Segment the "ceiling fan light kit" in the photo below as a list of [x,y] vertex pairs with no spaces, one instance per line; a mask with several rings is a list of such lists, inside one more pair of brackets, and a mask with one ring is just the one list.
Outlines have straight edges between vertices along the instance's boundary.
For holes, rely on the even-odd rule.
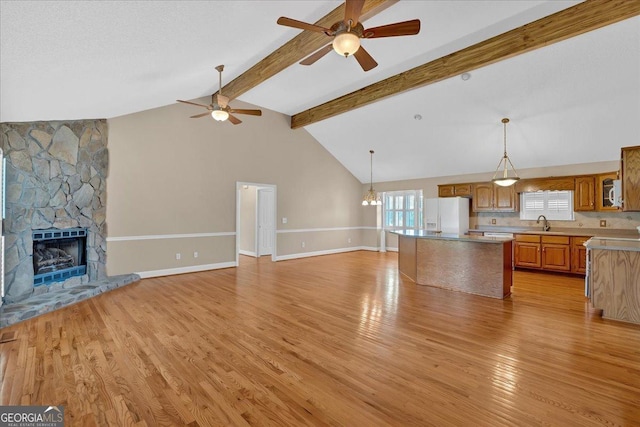
[[228,119],[229,117],[229,113],[224,110],[220,109],[215,109],[211,112],[211,116],[217,121],[224,121]]
[[370,150],[370,173],[371,171],[370,180],[370,187],[368,191],[364,194],[362,204],[364,206],[372,205],[373,206],[377,206],[382,204],[381,200],[379,196],[373,187],[372,171],[373,169],[372,162],[374,150]]
[[[509,121],[509,118],[503,118],[502,120],[504,131],[504,153],[499,163],[493,176],[492,182],[500,186],[506,187],[514,184],[520,179],[512,163],[507,154],[506,141],[506,126]],[[509,166],[511,169],[512,174],[509,174]],[[501,168],[502,170],[502,176],[499,176]]]
[[332,45],[335,51],[340,55],[346,57],[353,55],[360,47],[360,38],[356,34],[349,32],[345,32],[335,36]]

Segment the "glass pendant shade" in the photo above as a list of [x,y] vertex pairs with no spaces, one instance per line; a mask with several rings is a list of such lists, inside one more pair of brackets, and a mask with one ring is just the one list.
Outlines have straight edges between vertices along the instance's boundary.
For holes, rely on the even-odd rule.
[[360,38],[356,34],[349,32],[346,32],[336,35],[333,42],[333,47],[336,52],[342,56],[346,57],[352,55],[359,49],[360,45]]
[[224,121],[228,119],[229,115],[230,114],[226,111],[221,109],[216,109],[211,112],[211,116],[217,121]]
[[[493,176],[492,182],[497,185],[505,187],[510,186],[514,184],[520,179],[512,163],[507,154],[506,141],[506,125],[510,120],[507,118],[503,118],[502,121],[504,128],[504,153],[499,163]],[[512,173],[508,172],[510,167],[511,172]]]
[[372,182],[372,160],[374,152],[373,150],[370,150],[371,164],[370,163],[371,169],[371,176],[370,187],[368,191],[364,194],[362,204],[364,206],[377,206],[382,204],[381,200],[376,191],[374,190]]

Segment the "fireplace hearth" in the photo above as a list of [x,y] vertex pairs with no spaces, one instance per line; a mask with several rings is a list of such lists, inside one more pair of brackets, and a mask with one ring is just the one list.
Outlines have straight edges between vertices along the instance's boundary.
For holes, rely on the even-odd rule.
[[86,251],[87,228],[70,228],[68,229],[59,229],[37,230],[33,231],[33,252],[34,286],[44,285],[66,280],[71,277],[87,274]]

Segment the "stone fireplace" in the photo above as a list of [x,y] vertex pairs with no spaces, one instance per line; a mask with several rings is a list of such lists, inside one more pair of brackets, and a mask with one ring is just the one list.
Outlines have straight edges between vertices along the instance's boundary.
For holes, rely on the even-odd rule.
[[[9,303],[19,301],[53,286],[41,286],[47,281],[61,287],[86,283],[106,278],[106,179],[108,171],[107,128],[106,120],[82,120],[76,121],[13,123],[2,123],[0,137],[6,160],[6,217],[4,221],[5,249],[5,301]],[[64,232],[77,233],[82,230],[81,242],[69,245],[62,242]],[[38,272],[38,262],[43,269]],[[43,238],[47,232],[50,238]]]

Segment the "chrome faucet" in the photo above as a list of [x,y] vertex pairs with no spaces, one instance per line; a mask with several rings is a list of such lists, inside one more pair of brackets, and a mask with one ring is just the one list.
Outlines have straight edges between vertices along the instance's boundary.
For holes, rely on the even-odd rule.
[[540,215],[537,220],[536,223],[539,225],[541,217],[544,221],[543,226],[543,231],[548,231],[550,230],[550,226],[547,219],[544,215]]

